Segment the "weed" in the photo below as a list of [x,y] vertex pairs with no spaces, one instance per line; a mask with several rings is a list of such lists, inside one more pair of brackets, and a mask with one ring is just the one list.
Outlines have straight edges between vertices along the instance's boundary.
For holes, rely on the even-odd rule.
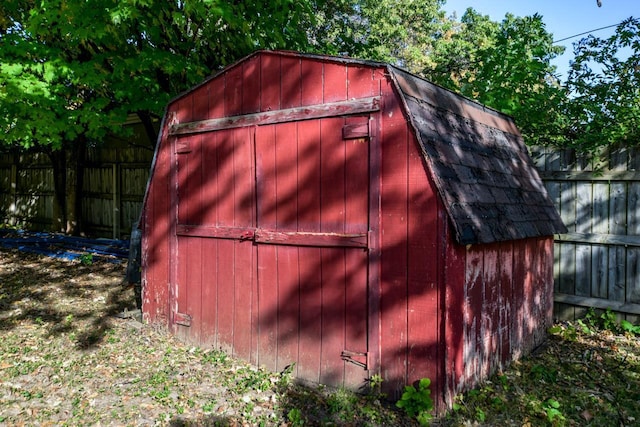
[[202,406],[203,412],[207,413],[212,412],[215,408],[216,402],[215,400],[207,403]]
[[353,416],[353,412],[357,397],[352,393],[342,388],[340,388],[329,395],[327,399],[327,405],[331,414],[338,415],[338,418],[345,420],[350,420]]
[[578,336],[578,332],[576,328],[572,323],[567,325],[556,325],[548,329],[549,334],[557,336],[562,339],[573,342],[577,340]]
[[280,373],[280,376],[277,382],[277,385],[280,390],[283,390],[291,384],[294,375],[293,374],[295,367],[295,363],[293,363],[287,366],[286,366],[284,370]]
[[82,265],[92,265],[94,260],[93,259],[93,254],[91,253],[86,253],[81,255],[80,255],[79,259]]
[[229,359],[228,355],[224,352],[220,350],[212,350],[208,351],[202,352],[201,359],[204,363],[208,363],[216,365],[221,365],[226,363]]
[[547,420],[552,423],[564,423],[565,419],[562,413],[559,409],[561,404],[555,399],[549,398],[542,404],[542,408],[546,414]]
[[384,380],[381,375],[377,374],[374,374],[367,380],[370,391],[375,393],[376,394],[380,394],[380,392],[381,386]]
[[271,374],[263,370],[252,367],[239,368],[236,373],[235,384],[234,388],[237,393],[242,394],[250,390],[264,391],[268,390],[272,387],[273,383],[271,380]]
[[411,417],[415,417],[421,425],[428,425],[432,417],[431,412],[434,407],[433,401],[430,395],[431,392],[429,388],[431,382],[429,378],[424,378],[419,381],[417,388],[413,386],[405,386],[404,392],[401,398],[396,404],[397,407],[404,409],[407,414]]
[[287,418],[289,421],[291,426],[297,427],[305,425],[303,420],[301,411],[297,408],[292,408],[287,414]]
[[497,379],[499,380],[502,387],[505,391],[508,391],[509,389],[508,380],[507,376],[503,374],[499,374],[498,376],[497,374]]
[[592,326],[591,322],[587,321],[586,322],[581,319],[577,319],[576,323],[580,328],[582,333],[586,335],[591,335],[595,333],[593,329],[592,328],[593,324]]
[[622,320],[620,323],[620,326],[623,331],[634,335],[640,335],[640,325],[634,325],[630,322],[626,320]]
[[534,380],[540,380],[544,381],[548,383],[557,383],[558,372],[557,370],[540,364],[536,364],[531,368],[530,373]]
[[160,401],[161,401],[169,397],[171,393],[169,386],[165,385],[163,385],[163,387],[159,390],[152,391],[150,394],[151,396]]

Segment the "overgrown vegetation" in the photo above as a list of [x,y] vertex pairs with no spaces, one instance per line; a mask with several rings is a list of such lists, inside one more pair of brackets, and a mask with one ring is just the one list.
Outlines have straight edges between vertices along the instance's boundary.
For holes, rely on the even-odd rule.
[[384,378],[373,376],[364,395],[322,387],[306,387],[292,382],[290,372],[273,373],[246,364],[221,351],[191,347],[158,330],[129,318],[114,317],[134,304],[133,290],[122,285],[124,267],[97,261],[87,264],[0,250],[0,425],[62,425],[160,425],[189,426],[212,425],[351,425],[368,426],[417,424],[446,426],[489,425],[569,426],[574,425],[614,426],[639,424],[640,418],[640,339],[638,327],[618,320],[612,313],[591,311],[582,321],[557,324],[550,331],[549,340],[531,357],[525,358],[478,387],[457,398],[453,412],[444,417],[428,420],[431,411],[428,380],[424,378],[416,388],[409,385],[402,411],[384,399],[379,390]]
[[599,312],[591,310],[584,319],[573,322],[564,322],[551,327],[548,341],[532,356],[513,364],[508,370],[496,375],[479,387],[459,397],[451,414],[442,421],[444,425],[464,425],[476,422],[484,425],[575,426],[579,425],[602,426],[630,426],[640,424],[640,328],[626,321],[619,321],[611,311]]
[[406,386],[400,399],[396,404],[397,407],[401,408],[411,417],[416,418],[420,425],[427,426],[432,417],[431,411],[432,412],[434,408],[433,401],[431,397],[430,386],[431,382],[429,378],[422,378],[417,385]]

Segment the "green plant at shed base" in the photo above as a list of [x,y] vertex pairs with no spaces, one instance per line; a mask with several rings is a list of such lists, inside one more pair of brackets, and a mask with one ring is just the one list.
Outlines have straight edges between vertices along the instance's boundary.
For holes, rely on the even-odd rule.
[[430,391],[429,387],[431,382],[429,378],[422,378],[419,382],[417,388],[413,386],[405,386],[404,392],[401,398],[396,404],[397,407],[404,409],[407,414],[411,417],[415,417],[420,424],[424,426],[428,425],[432,417],[431,413],[434,408],[433,400],[430,396]]
[[381,375],[377,374],[375,374],[366,380],[366,381],[369,387],[369,392],[373,394],[381,397],[385,397],[385,396],[381,391],[381,386],[384,380]]

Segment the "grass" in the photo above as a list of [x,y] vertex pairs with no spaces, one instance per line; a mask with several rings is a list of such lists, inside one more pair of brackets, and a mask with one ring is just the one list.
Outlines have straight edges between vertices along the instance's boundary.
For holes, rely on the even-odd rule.
[[602,319],[611,319],[611,315],[604,313],[594,321],[593,317],[581,321],[560,323],[551,328],[549,339],[534,355],[515,363],[507,370],[494,376],[481,386],[458,397],[454,411],[441,421],[441,425],[467,425],[475,423],[496,426],[508,425],[527,426],[627,426],[640,425],[640,338],[637,334],[622,331],[616,323],[603,324]]
[[[417,421],[407,416],[375,391],[383,379],[375,376],[370,394],[362,395],[321,387],[308,387],[294,383],[288,372],[274,373],[249,365],[215,349],[202,349],[185,345],[161,330],[113,315],[134,306],[133,289],[122,285],[124,266],[101,263],[68,262],[10,251],[0,251],[0,425],[167,425],[171,426],[312,425],[417,425]],[[552,328],[549,340],[531,357],[521,360],[475,389],[457,398],[455,408],[449,415],[432,419],[432,425],[447,426],[487,425],[492,426],[605,426],[636,425],[640,424],[640,341],[631,326],[616,323],[615,319],[599,313],[594,313],[582,322],[559,324]]]

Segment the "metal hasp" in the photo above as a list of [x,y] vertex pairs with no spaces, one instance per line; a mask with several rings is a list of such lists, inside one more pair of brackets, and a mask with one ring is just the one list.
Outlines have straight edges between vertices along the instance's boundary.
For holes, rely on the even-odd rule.
[[369,362],[369,352],[356,352],[347,350],[343,350],[341,354],[341,359],[346,362],[352,363],[364,369],[364,370],[368,370]]

